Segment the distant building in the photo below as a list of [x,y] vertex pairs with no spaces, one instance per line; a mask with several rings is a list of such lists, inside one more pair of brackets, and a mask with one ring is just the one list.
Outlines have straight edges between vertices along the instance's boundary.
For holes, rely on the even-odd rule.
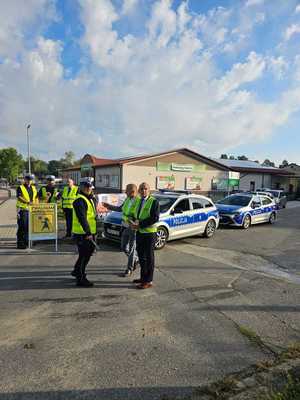
[[119,192],[124,192],[127,184],[132,182],[138,184],[144,181],[149,183],[151,190],[163,189],[182,190],[189,190],[209,195],[215,197],[233,190],[253,190],[263,187],[282,187],[288,180],[291,174],[281,169],[269,167],[264,167],[254,162],[238,160],[214,159],[205,156],[186,148],[182,148],[163,152],[119,159],[112,159],[100,158],[87,154],[82,158],[80,165],[66,169],[62,172],[64,178],[72,177],[78,184],[80,177],[87,176],[94,177],[96,190],[98,193]]

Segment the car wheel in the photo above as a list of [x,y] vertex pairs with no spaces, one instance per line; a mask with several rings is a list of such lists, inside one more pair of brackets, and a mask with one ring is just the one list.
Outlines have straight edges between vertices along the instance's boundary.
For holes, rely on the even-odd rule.
[[276,220],[276,214],[274,213],[272,213],[269,218],[269,222],[270,224],[274,224]]
[[242,229],[248,229],[251,225],[251,219],[250,215],[246,215],[244,219],[242,227],[244,228]]
[[216,230],[216,222],[214,220],[210,220],[207,224],[205,229],[204,236],[204,237],[209,238],[211,238],[214,234]]
[[162,227],[158,227],[157,232],[157,236],[155,244],[155,249],[158,250],[162,249],[166,244],[168,238],[168,234],[167,229],[161,226]]

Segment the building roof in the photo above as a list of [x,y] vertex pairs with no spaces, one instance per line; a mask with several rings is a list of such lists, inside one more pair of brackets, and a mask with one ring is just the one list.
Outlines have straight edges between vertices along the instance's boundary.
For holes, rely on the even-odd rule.
[[265,166],[254,161],[248,160],[240,160],[222,159],[218,159],[217,161],[234,171],[239,172],[250,173],[248,172],[257,173],[265,173],[275,175],[282,175],[286,176],[293,175],[293,174],[289,172],[279,168],[267,166]]

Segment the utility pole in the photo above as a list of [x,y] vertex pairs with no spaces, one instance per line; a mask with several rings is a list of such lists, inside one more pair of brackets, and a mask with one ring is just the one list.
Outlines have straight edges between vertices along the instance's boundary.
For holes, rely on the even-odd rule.
[[31,126],[32,125],[28,124],[26,130],[27,128],[27,142],[28,158],[28,173],[31,174],[31,168],[30,151],[30,145],[29,130]]

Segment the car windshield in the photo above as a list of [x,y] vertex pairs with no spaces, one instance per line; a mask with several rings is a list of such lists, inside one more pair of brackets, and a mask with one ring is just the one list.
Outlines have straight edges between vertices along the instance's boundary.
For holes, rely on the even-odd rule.
[[223,199],[218,201],[217,204],[222,204],[226,205],[239,206],[244,207],[248,205],[251,199],[249,196],[237,195],[231,195],[233,196],[229,196]]
[[171,197],[165,196],[155,195],[155,198],[159,201],[160,207],[160,212],[163,213],[168,211],[174,203],[175,202],[177,198],[175,197]]
[[274,191],[270,191],[269,193],[270,193],[274,196],[272,197],[278,198],[276,197],[280,197],[280,192]]

